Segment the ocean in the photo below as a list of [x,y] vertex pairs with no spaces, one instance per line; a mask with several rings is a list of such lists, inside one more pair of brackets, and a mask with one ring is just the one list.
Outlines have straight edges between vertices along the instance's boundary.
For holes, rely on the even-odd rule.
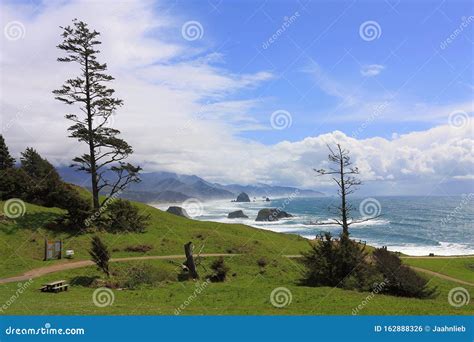
[[[474,194],[460,196],[430,197],[391,197],[349,198],[354,209],[352,215],[356,220],[380,215],[368,221],[351,225],[350,229],[351,239],[366,241],[370,245],[378,247],[385,246],[390,250],[397,251],[411,255],[427,255],[431,253],[438,255],[461,255],[474,254],[474,236],[473,232],[474,206]],[[334,236],[342,230],[337,225],[311,225],[312,221],[327,223],[338,217],[332,213],[330,207],[339,203],[339,198],[333,197],[309,198],[278,198],[265,203],[261,198],[249,203],[238,203],[227,200],[214,201],[195,204],[190,210],[194,219],[228,223],[241,223],[262,229],[289,234],[295,234],[311,239],[325,231],[330,231]],[[278,208],[295,216],[273,222],[255,222],[257,214],[261,208]],[[227,213],[241,209],[249,218],[247,219],[227,219]],[[167,205],[155,205],[161,209],[166,209]]]

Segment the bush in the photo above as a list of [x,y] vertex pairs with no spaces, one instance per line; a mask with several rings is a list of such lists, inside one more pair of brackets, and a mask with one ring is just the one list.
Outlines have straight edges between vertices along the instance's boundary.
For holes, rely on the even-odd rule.
[[120,287],[135,289],[141,286],[146,285],[153,286],[161,282],[169,280],[174,280],[175,276],[166,269],[160,269],[149,264],[141,263],[127,268],[123,279],[119,281]]
[[380,292],[398,296],[421,298],[434,298],[437,294],[437,288],[428,288],[428,280],[420,276],[414,271],[407,266],[402,264],[401,260],[397,255],[382,248],[374,250],[373,255],[375,262],[375,266],[385,279],[386,286],[384,286]]
[[267,259],[264,257],[262,257],[257,260],[257,265],[262,268],[266,267],[266,266],[268,263]]
[[230,268],[226,265],[223,257],[220,257],[211,264],[212,273],[209,277],[209,279],[213,282],[222,282],[226,280],[227,274],[230,270]]
[[110,254],[107,247],[98,236],[93,236],[91,243],[91,248],[89,251],[92,261],[96,264],[97,268],[105,273],[108,278],[110,276],[109,267]]
[[142,244],[140,245],[134,245],[125,247],[125,249],[124,250],[128,252],[138,252],[145,253],[153,249],[153,247],[152,245]]
[[333,241],[331,233],[325,233],[321,242],[312,244],[310,252],[303,253],[302,262],[305,268],[301,283],[308,286],[324,286],[365,289],[368,287],[373,275],[366,259],[367,254],[362,247],[355,242],[351,240],[345,235],[341,233],[339,241]]
[[70,227],[77,229],[81,229],[86,227],[86,220],[91,217],[92,209],[90,202],[82,198],[78,192],[71,185],[67,184],[62,184],[60,190],[56,193],[57,200],[62,202],[60,207],[67,210],[67,214],[63,223]]
[[114,232],[122,232],[126,231],[131,232],[144,232],[149,221],[149,215],[144,215],[140,214],[139,209],[126,200],[118,199],[114,200],[110,200],[109,204],[106,203],[107,209],[107,216],[104,220],[104,227],[107,231]]

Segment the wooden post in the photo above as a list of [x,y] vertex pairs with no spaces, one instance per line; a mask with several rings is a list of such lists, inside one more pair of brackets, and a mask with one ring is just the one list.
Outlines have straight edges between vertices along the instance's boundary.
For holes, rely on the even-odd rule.
[[186,260],[184,264],[187,268],[189,271],[190,276],[194,279],[198,279],[199,277],[198,273],[197,272],[196,267],[193,256],[193,247],[192,242],[188,242],[188,243],[184,245],[185,254],[186,256]]

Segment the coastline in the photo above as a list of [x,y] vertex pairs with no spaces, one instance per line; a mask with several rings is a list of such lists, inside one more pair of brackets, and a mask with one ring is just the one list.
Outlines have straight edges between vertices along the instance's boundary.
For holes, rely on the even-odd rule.
[[[202,201],[196,201],[193,205],[194,220],[207,221],[229,224],[243,224],[254,228],[268,230],[281,233],[298,235],[310,240],[315,238],[319,231],[331,231],[335,236],[341,228],[333,225],[315,227],[308,223],[312,220],[321,219],[321,215],[325,216],[325,211],[320,208],[316,209],[304,210],[295,213],[295,207],[291,207],[292,203],[286,208],[287,198],[272,198],[271,202],[260,201],[250,202],[231,202],[231,199]],[[474,248],[472,244],[455,241],[449,239],[429,240],[422,234],[417,234],[409,221],[396,222],[387,217],[383,216],[367,223],[353,226],[352,231],[354,239],[364,241],[369,245],[375,247],[386,246],[389,250],[402,253],[403,255],[417,257],[424,256],[428,257],[432,253],[437,257],[450,257],[457,256],[461,257],[474,256]],[[256,222],[255,219],[258,209],[276,207],[291,213],[294,217],[273,222]],[[250,217],[246,219],[228,219],[226,214],[235,210],[242,210]],[[165,211],[170,206],[181,206],[185,203],[148,203],[154,207]],[[410,235],[404,236],[396,231],[397,226],[405,226],[409,227]],[[309,203],[323,200],[321,198],[298,198]],[[385,235],[383,239],[377,236],[382,231]],[[326,197],[325,200],[331,200],[331,197]],[[438,223],[438,229],[442,223]]]

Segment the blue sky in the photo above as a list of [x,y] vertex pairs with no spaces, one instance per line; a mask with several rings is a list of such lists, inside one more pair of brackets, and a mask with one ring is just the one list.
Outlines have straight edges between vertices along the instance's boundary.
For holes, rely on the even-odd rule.
[[[237,73],[267,70],[275,74],[275,78],[261,87],[237,94],[234,98],[256,97],[268,100],[264,106],[253,112],[256,119],[263,121],[267,120],[267,113],[281,108],[290,112],[293,120],[291,129],[285,131],[285,139],[292,141],[338,129],[350,134],[363,120],[322,123],[327,115],[334,117],[345,111],[336,109],[343,100],[320,89],[314,77],[306,71],[317,63],[326,77],[336,84],[348,95],[359,94],[361,101],[375,101],[394,94],[396,101],[416,113],[416,104],[425,103],[438,106],[449,105],[472,99],[472,62],[473,26],[471,25],[443,51],[439,46],[462,22],[462,18],[473,14],[473,5],[467,1],[444,2],[440,1],[200,1],[172,3],[170,11],[191,20],[198,20],[204,28],[203,38],[193,44],[224,54],[225,68]],[[399,122],[377,120],[361,133],[360,137],[380,136],[390,138],[393,133],[401,134],[432,127],[438,123],[436,119],[408,122],[400,118]],[[369,20],[378,22],[382,30],[380,38],[372,41],[364,41],[359,35],[359,28],[362,23]],[[276,131],[248,131],[241,135],[267,143],[274,143],[281,140],[283,133]],[[265,50],[261,45],[280,28],[285,19],[296,12],[300,13],[298,17],[278,39]],[[384,68],[378,76],[369,78],[360,74],[361,65],[382,64]]]
[[327,166],[327,145],[339,143],[349,149],[367,189],[374,193],[430,195],[474,191],[473,60],[474,7],[471,1],[318,1],[296,0],[274,1],[189,1],[143,0],[112,1],[63,0],[59,1],[4,1],[0,3],[2,31],[0,62],[2,73],[0,100],[2,133],[15,157],[31,145],[55,165],[68,165],[73,157],[84,152],[84,147],[68,137],[66,113],[81,111],[57,102],[50,93],[76,72],[71,65],[57,63],[60,26],[69,25],[74,17],[83,20],[101,33],[101,61],[107,62],[109,71],[115,78],[113,86],[124,103],[110,122],[135,149],[130,161],[141,165],[146,172],[158,170],[198,175],[210,181],[247,184],[260,182],[318,189],[332,188],[332,183],[315,177],[313,169]]

